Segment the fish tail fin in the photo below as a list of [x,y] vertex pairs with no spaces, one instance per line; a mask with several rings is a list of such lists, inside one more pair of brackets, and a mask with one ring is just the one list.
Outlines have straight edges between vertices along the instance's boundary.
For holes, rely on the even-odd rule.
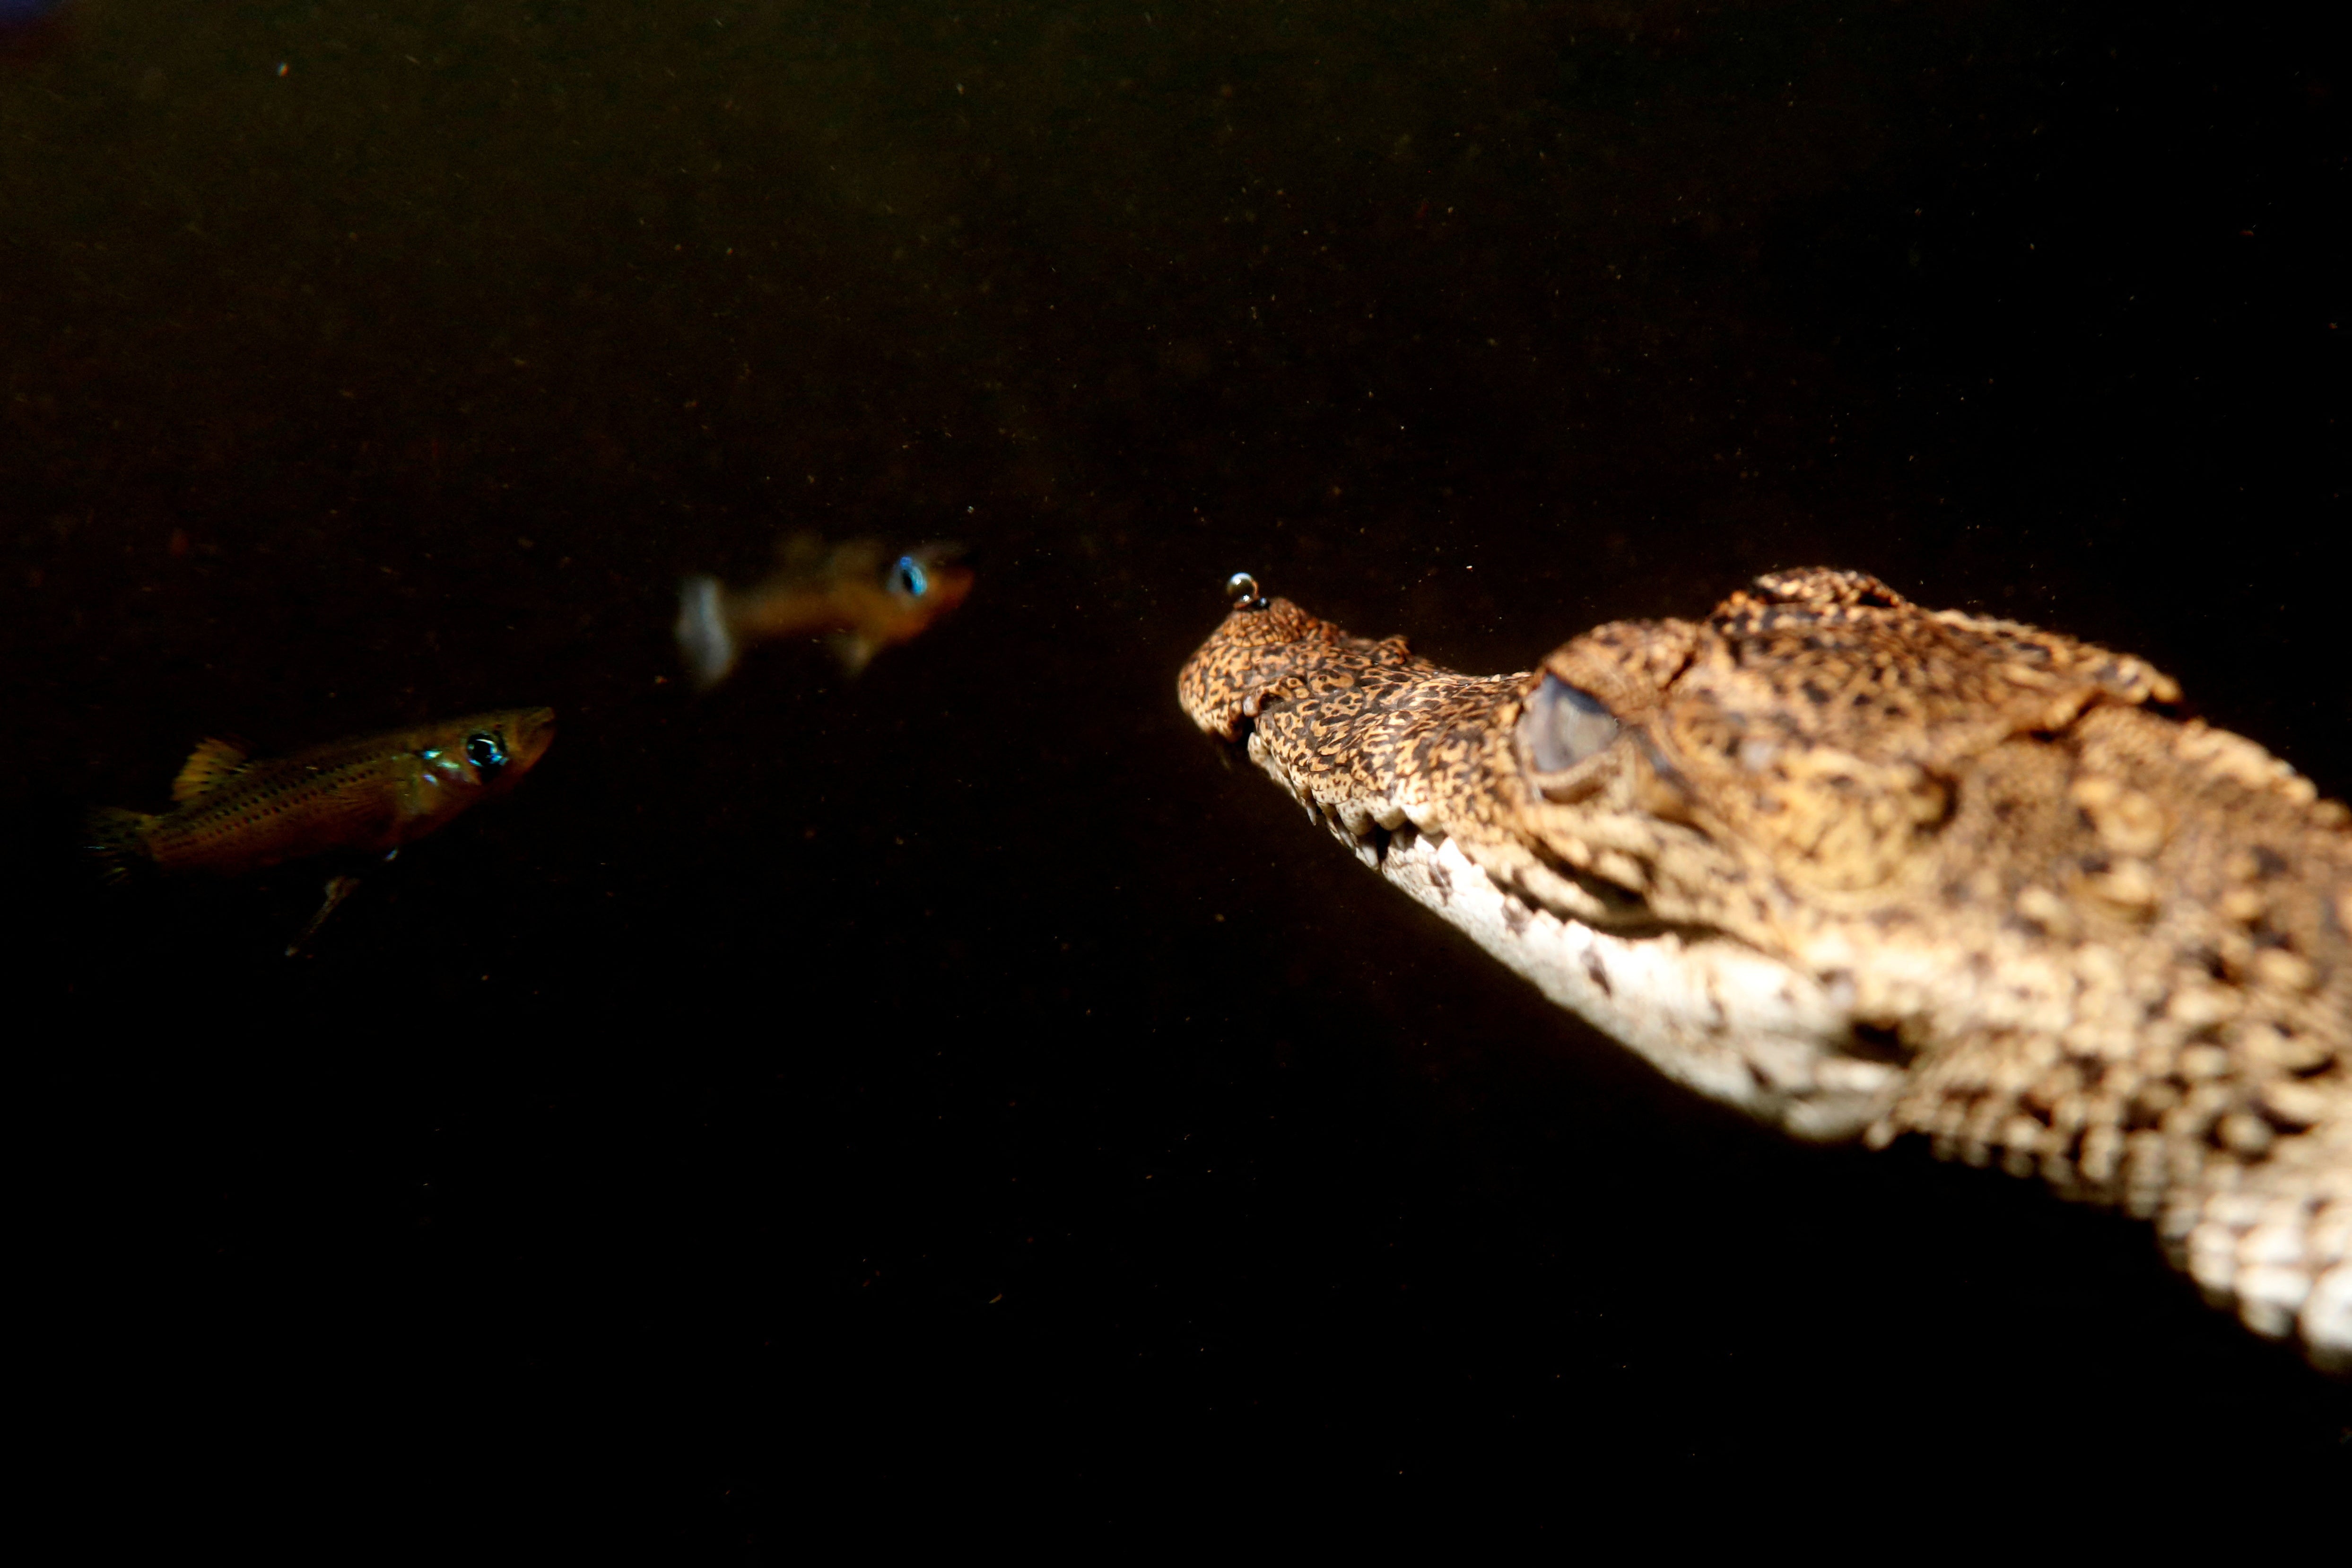
[[828,639],[830,647],[842,664],[847,675],[854,678],[860,674],[884,645],[866,635],[855,633],[837,633]]
[[686,578],[681,585],[680,609],[675,630],[681,654],[698,689],[708,689],[721,681],[731,669],[738,655],[735,642],[725,617],[720,585],[714,576],[699,575]]
[[85,847],[95,858],[101,879],[110,884],[123,882],[147,858],[139,839],[143,830],[158,819],[154,816],[121,808],[104,807],[90,811],[84,819]]

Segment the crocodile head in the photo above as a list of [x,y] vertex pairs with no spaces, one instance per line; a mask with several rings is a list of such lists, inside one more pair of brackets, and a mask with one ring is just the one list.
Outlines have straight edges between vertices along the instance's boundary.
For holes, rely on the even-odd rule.
[[1202,730],[1236,743],[1362,859],[1565,1005],[1685,1084],[1806,1139],[1927,1137],[1941,1153],[2010,1169],[2155,1219],[2175,1259],[2260,1332],[2296,1338],[2323,1367],[2352,1369],[2352,816],[2249,740],[2178,715],[2175,683],[2140,660],[2017,624],[1916,607],[1865,574],[1815,569],[1766,576],[1701,620],[1620,623],[1588,631],[1524,674],[1465,677],[1412,657],[1403,641],[1354,638],[1283,599],[1244,601],[1184,668],[1179,699]]

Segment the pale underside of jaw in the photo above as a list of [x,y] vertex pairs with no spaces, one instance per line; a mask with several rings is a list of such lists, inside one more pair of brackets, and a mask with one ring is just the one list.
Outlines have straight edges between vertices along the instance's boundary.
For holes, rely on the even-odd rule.
[[1665,1077],[1803,1139],[1837,1142],[1859,1136],[1887,1110],[1902,1082],[1899,1068],[1849,1054],[1854,1037],[1850,1001],[1803,973],[1727,937],[1673,929],[1619,935],[1529,902],[1487,876],[1450,836],[1402,822],[1391,829],[1353,810],[1354,826],[1302,795],[1309,811],[1368,867],[1456,928],[1557,1004],[1639,1054]]
[[[1858,1056],[1853,995],[1725,935],[1683,927],[1620,933],[1529,901],[1488,875],[1434,820],[1417,826],[1390,801],[1323,801],[1251,735],[1249,753],[1364,864],[1465,934],[1553,1001],[1634,1051],[1667,1078],[1804,1139],[1832,1142],[1866,1134],[1879,1144],[1896,1131],[1890,1113],[1906,1081],[1903,1067]],[[2160,1221],[2177,1259],[2220,1305],[2267,1338],[2297,1338],[2315,1366],[2341,1374],[2352,1372],[2352,1261],[2306,1232],[2314,1223],[2315,1195],[2294,1190],[2280,1194],[2189,1192]],[[2299,1267],[2245,1267],[2275,1208],[2287,1212]],[[2315,1269],[2308,1253],[2338,1260]]]

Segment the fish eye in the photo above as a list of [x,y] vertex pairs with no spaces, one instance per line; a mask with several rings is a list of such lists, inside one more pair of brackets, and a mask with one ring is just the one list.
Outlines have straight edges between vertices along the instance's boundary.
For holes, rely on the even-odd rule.
[[891,585],[911,597],[919,599],[929,592],[929,577],[923,566],[912,555],[902,555],[891,568]]
[[1537,771],[1549,773],[1565,771],[1591,757],[1608,745],[1619,731],[1619,723],[1600,700],[1547,673],[1537,691],[1528,700],[1518,725],[1528,756]]
[[478,731],[467,737],[466,756],[484,783],[492,781],[506,765],[509,757],[495,731]]

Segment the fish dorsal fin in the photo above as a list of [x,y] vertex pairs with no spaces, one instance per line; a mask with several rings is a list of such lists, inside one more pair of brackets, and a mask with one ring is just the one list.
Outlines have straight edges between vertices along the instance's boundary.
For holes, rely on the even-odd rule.
[[779,540],[776,552],[779,565],[790,575],[814,576],[824,569],[830,551],[820,534],[803,531],[791,533]]
[[248,760],[248,749],[234,741],[208,737],[197,745],[173,781],[171,793],[173,803],[182,805],[212,790],[239,772]]

